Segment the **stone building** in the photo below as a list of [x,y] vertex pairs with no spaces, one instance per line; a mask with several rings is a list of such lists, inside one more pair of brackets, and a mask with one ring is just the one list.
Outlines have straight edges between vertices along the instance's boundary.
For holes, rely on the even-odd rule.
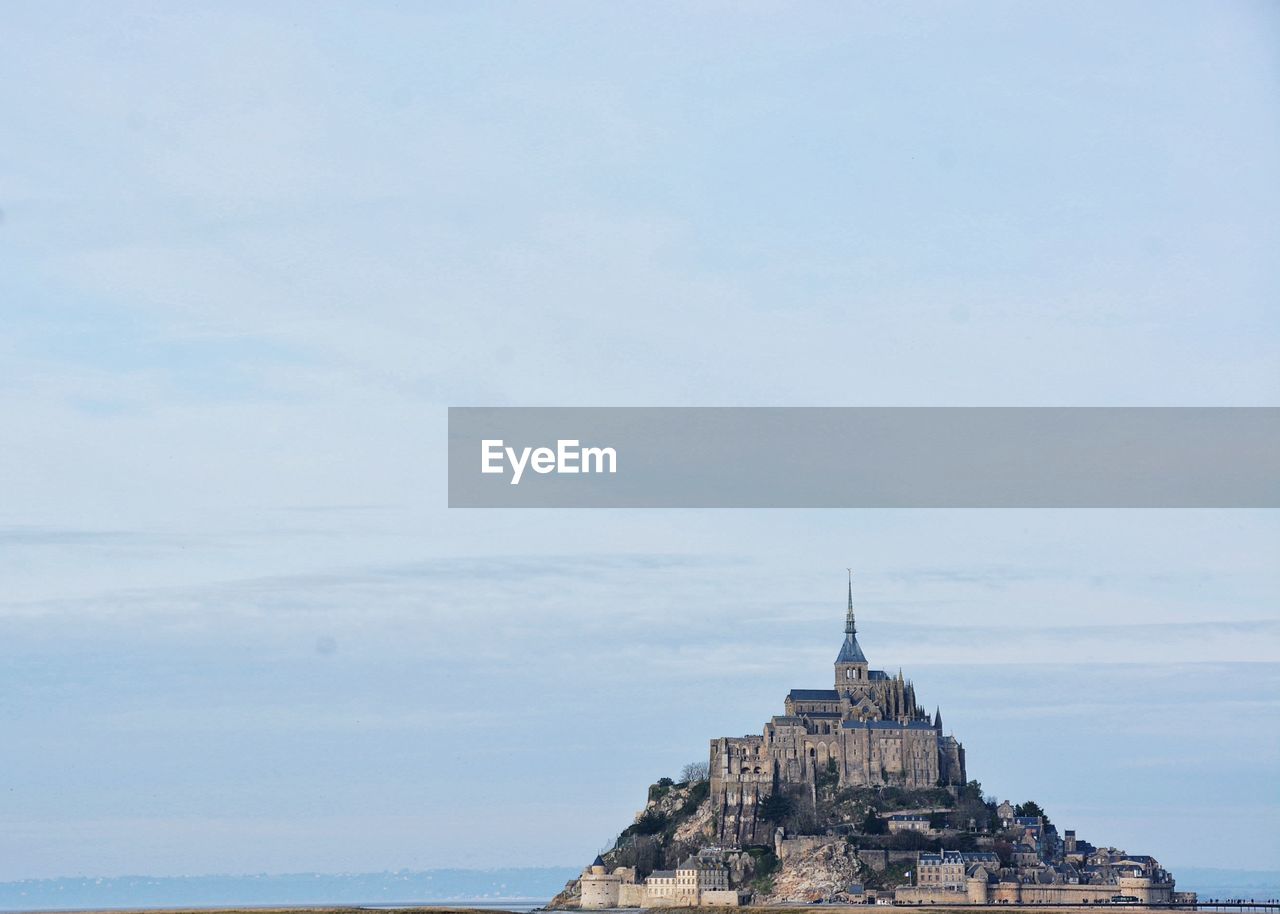
[[[1012,866],[1003,867],[996,854],[989,852],[964,853],[954,850],[918,854],[914,884],[897,886],[896,900],[911,904],[1103,904],[1127,902],[1132,904],[1167,905],[1174,901],[1175,887],[1173,876],[1148,855],[1130,855],[1112,848],[1092,854],[1090,862],[1081,868],[1070,863],[1039,860],[1023,863],[1016,856]],[[1194,903],[1194,893],[1181,893]]]
[[[597,856],[591,865],[584,870],[580,879],[580,906],[584,909],[605,909],[616,908],[620,906],[621,887],[628,874],[624,872],[624,868],[618,868],[612,872],[608,870],[601,856]],[[635,884],[634,871],[630,871],[630,883]]]
[[929,885],[940,886],[960,891],[964,890],[966,879],[967,862],[960,851],[944,851],[940,853],[919,853],[916,871],[916,885]]
[[770,828],[758,815],[760,803],[780,786],[813,784],[820,773],[834,772],[841,786],[896,786],[913,789],[966,783],[964,749],[953,736],[944,736],[940,711],[931,718],[917,701],[914,685],[899,672],[895,675],[871,668],[858,641],[850,582],[844,640],[835,661],[833,689],[794,689],[785,697],[783,713],[766,721],[761,735],[713,739],[710,750],[711,793],[721,842],[741,844],[768,843]]
[[899,832],[908,831],[923,833],[927,833],[931,830],[930,821],[930,816],[921,814],[893,814],[888,817],[887,824],[889,833],[894,834]]
[[729,888],[729,877],[722,853],[719,848],[705,848],[697,854],[688,857],[674,870],[654,870],[641,882],[636,880],[635,869],[623,867],[608,871],[602,858],[598,857],[583,873],[580,880],[581,892],[579,907],[585,910],[596,910],[635,907],[645,908],[668,907],[737,906],[741,900],[739,893]]

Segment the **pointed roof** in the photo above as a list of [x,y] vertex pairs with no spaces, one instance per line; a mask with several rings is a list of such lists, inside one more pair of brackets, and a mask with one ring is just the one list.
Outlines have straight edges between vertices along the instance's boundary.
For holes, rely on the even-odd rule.
[[850,569],[848,589],[848,602],[845,631],[846,638],[835,663],[868,663],[856,639],[856,626],[852,598],[851,570]]
[[866,664],[867,660],[854,634],[848,634],[846,637],[836,661],[838,663],[859,663]]

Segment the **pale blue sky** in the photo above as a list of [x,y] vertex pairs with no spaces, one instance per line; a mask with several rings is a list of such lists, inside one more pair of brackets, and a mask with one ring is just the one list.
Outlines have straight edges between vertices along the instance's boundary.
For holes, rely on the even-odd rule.
[[1276,860],[1280,715],[1280,527],[1270,512],[450,512],[444,508],[445,407],[460,405],[1279,405],[1280,15],[1271,3],[816,5],[347,5],[6,4],[0,78],[0,412],[7,440],[0,456],[0,877],[583,863],[631,817],[650,781],[705,753],[707,738],[757,730],[789,688],[824,685],[841,635],[844,566],[855,564],[864,646],[873,663],[906,670],[968,747],[971,773],[1001,797],[1039,799],[1061,825],[1170,863],[1263,867]]

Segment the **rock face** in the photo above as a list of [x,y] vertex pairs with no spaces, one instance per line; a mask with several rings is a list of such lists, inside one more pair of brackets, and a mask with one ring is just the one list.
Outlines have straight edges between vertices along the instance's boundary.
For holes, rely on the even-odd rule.
[[[619,837],[614,848],[600,855],[609,873],[620,867],[634,868],[641,880],[653,869],[672,869],[683,859],[708,845],[713,831],[713,810],[707,796],[707,781],[675,784],[668,780],[651,785],[645,807],[636,814],[632,824]],[[581,879],[575,879],[566,884],[565,889],[548,903],[548,909],[577,909],[581,903]],[[729,862],[731,875],[736,872],[744,877],[743,866],[735,854]]]
[[575,879],[566,884],[565,889],[551,899],[545,907],[549,910],[571,910],[580,908],[581,894],[581,880]]
[[[692,812],[680,820],[672,835],[673,842],[678,845],[688,845],[700,847],[708,843],[714,832],[714,809],[709,799],[703,799]],[[689,802],[688,794],[679,802],[683,805]],[[681,806],[675,806],[672,811],[678,810]]]
[[859,900],[850,898],[846,893],[851,884],[862,882],[863,866],[855,850],[842,840],[806,849],[787,857],[781,869],[772,877],[773,891],[757,898],[756,904],[805,903],[830,900],[839,901]]

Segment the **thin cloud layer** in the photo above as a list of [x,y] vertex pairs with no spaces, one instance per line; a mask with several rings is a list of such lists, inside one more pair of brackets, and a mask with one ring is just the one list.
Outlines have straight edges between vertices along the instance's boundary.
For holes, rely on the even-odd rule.
[[[709,736],[757,729],[788,687],[823,685],[842,618],[843,568],[855,565],[859,620],[873,662],[906,669],[967,744],[973,771],[1011,799],[1037,798],[1087,836],[1178,859],[1238,864],[1223,848],[1248,845],[1266,862],[1280,856],[1267,814],[1224,818],[1264,795],[1277,770],[1274,748],[1280,528],[1268,512],[450,512],[445,506],[445,409],[451,405],[1273,405],[1280,391],[1276,318],[1280,134],[1274,114],[1275,10],[1257,5],[937,8],[916,16],[864,5],[799,17],[777,9],[696,7],[365,7],[357,17],[317,9],[70,4],[7,9],[0,83],[6,142],[0,169],[0,408],[7,440],[0,452],[0,772],[0,879],[77,873],[346,870],[569,863],[589,858],[633,813],[648,782],[705,753]],[[1217,764],[1182,734],[1190,726],[1222,748]],[[1219,786],[1213,809],[1192,803],[1209,777]],[[1106,750],[1141,732],[1132,753]]]

